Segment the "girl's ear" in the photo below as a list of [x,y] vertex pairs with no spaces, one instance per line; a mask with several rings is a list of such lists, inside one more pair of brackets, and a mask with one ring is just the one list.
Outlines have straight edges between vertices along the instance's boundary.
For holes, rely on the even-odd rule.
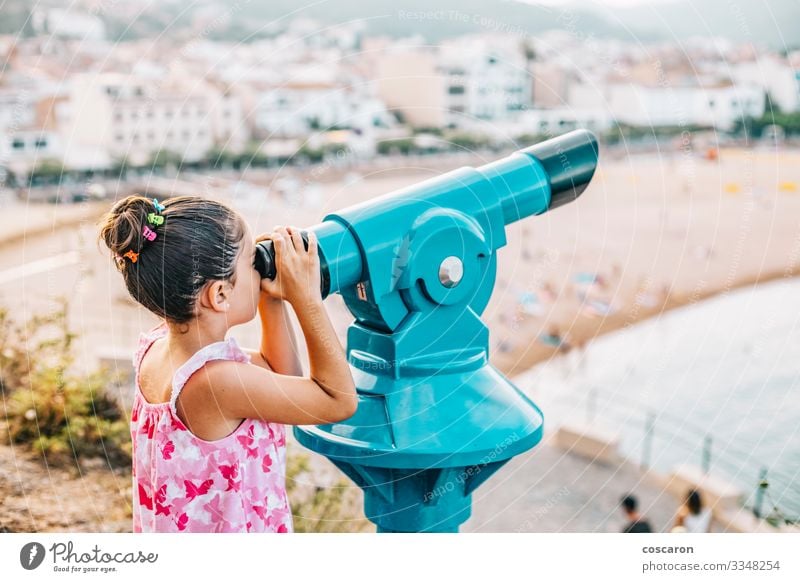
[[202,306],[218,312],[224,312],[228,310],[230,298],[230,285],[223,281],[211,281],[201,293],[199,297]]

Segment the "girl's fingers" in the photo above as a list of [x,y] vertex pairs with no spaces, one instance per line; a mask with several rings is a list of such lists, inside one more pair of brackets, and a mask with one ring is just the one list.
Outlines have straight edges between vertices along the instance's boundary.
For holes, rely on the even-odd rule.
[[286,242],[284,238],[278,234],[277,234],[272,237],[273,246],[275,255],[276,262],[281,260],[285,252]]
[[299,230],[293,227],[289,227],[287,230],[291,238],[295,250],[299,253],[305,253],[305,247]]
[[312,231],[307,231],[308,241],[308,251],[312,256],[317,254],[318,250],[318,242],[316,234]]
[[281,226],[276,228],[275,239],[280,239],[282,247],[283,253],[289,252],[293,252],[294,248],[292,242],[291,237],[287,231],[286,227]]

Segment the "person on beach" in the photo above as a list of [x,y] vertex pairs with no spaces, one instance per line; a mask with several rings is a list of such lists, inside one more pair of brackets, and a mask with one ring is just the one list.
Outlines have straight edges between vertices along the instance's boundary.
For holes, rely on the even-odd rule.
[[621,504],[628,522],[622,530],[622,533],[651,533],[652,529],[649,523],[638,511],[638,500],[632,495],[627,495],[622,499]]
[[[285,425],[325,424],[345,420],[357,411],[357,394],[345,355],[321,298],[318,247],[314,233],[309,231],[307,251],[298,228],[282,227],[254,239],[244,218],[224,204],[200,197],[181,196],[163,202],[134,195],[118,201],[102,220],[98,238],[109,247],[131,297],[163,321],[141,335],[133,358],[135,391],[131,414],[133,473],[133,532],[292,532],[293,522],[285,485]],[[260,349],[243,349],[233,337],[225,339],[230,328],[251,321],[258,313],[262,329]],[[262,279],[254,266],[256,242],[272,239],[278,276],[274,280]],[[293,307],[307,342],[310,374],[303,376],[285,303]]]
[[690,490],[683,505],[679,508],[672,532],[700,533],[708,533],[710,530],[712,517],[710,509],[703,506],[702,498],[698,490]]

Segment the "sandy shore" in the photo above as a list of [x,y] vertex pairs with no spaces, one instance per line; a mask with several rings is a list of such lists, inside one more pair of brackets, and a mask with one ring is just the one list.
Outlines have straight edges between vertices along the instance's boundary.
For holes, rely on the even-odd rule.
[[748,151],[722,151],[718,161],[651,156],[604,164],[579,202],[509,229],[510,246],[501,253],[498,290],[487,312],[493,333],[495,364],[508,374],[518,373],[562,350],[580,348],[595,337],[688,304],[741,287],[797,274],[800,260],[800,152]]

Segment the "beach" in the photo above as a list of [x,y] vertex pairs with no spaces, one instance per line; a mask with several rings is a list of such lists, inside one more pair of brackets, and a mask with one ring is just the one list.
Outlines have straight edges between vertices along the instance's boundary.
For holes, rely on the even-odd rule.
[[506,374],[517,374],[561,351],[580,348],[596,337],[673,309],[748,285],[797,275],[800,249],[800,153],[750,150],[721,150],[718,162],[675,155],[643,156],[601,165],[592,183],[579,201],[533,220],[513,225],[509,230],[509,246],[500,253],[498,288],[487,312],[494,338],[494,361]]

